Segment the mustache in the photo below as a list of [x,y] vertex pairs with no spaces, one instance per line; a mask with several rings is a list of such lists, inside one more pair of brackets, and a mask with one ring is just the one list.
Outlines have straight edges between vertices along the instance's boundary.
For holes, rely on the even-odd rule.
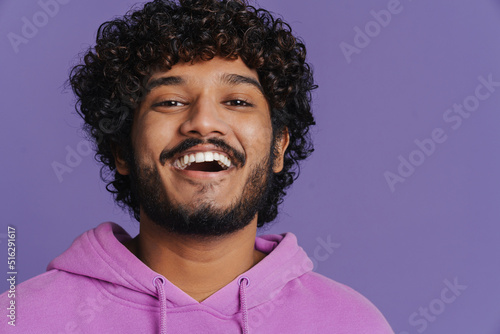
[[217,138],[211,138],[204,140],[196,138],[188,138],[177,145],[171,149],[164,149],[160,155],[159,160],[162,165],[165,165],[166,161],[183,152],[189,149],[198,145],[207,144],[211,144],[215,146],[220,149],[229,156],[233,164],[239,167],[244,166],[246,161],[244,153],[239,151],[228,144],[224,140]]

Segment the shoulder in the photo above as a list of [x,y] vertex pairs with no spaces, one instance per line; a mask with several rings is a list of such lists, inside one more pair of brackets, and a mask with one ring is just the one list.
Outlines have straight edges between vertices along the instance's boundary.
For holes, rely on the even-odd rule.
[[345,285],[314,272],[309,272],[291,281],[287,286],[289,298],[296,299],[300,304],[308,306],[302,309],[302,310],[308,318],[315,318],[320,317],[326,319],[328,323],[322,322],[327,326],[338,329],[338,333],[377,334],[388,334],[393,332],[390,326],[380,311],[365,297],[353,289]]
[[358,292],[346,285],[338,282],[315,272],[309,272],[299,277],[298,279],[303,286],[304,290],[308,292],[312,295],[331,302],[340,303],[344,305],[368,305],[372,305],[368,300]]
[[[55,269],[53,269],[29,279],[15,286],[14,298],[23,304],[23,309],[27,308],[32,309],[38,306],[43,307],[50,303],[54,307],[58,306],[54,302],[64,298],[66,303],[72,300],[78,301],[82,291],[89,291],[89,289],[95,289],[95,285],[92,281],[84,277]],[[0,301],[5,301],[6,298],[9,298],[9,290],[0,295]]]
[[[5,317],[0,318],[0,332],[4,333],[1,329],[14,330],[26,333],[31,333],[36,328],[47,326],[47,324],[57,324],[64,320],[64,315],[69,310],[77,309],[84,300],[84,297],[92,291],[98,291],[93,282],[83,279],[79,276],[62,271],[56,270],[51,270],[32,278],[15,286],[15,291],[9,290],[0,295],[0,305],[15,304],[10,312],[13,316],[11,318]],[[8,323],[14,319],[13,325]]]
[[[29,279],[17,285],[15,294],[16,298],[23,299],[23,301],[28,300],[31,298],[36,299],[40,297],[52,295],[55,299],[59,295],[71,291],[74,296],[76,294],[75,287],[87,287],[88,284],[93,285],[89,280],[84,277],[55,269],[53,269]],[[8,291],[0,295],[0,298],[5,298]]]

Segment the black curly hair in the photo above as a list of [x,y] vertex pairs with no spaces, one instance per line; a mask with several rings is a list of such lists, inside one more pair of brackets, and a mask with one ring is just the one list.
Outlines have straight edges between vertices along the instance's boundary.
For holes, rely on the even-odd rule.
[[85,122],[84,128],[96,145],[96,159],[102,163],[101,177],[107,184],[106,189],[114,194],[116,202],[121,206],[128,209],[139,221],[139,202],[136,194],[132,191],[130,178],[117,172],[113,153],[117,150],[127,158],[133,152],[130,136],[134,114],[146,94],[145,83],[155,72],[168,70],[179,61],[208,60],[218,56],[230,59],[241,58],[248,67],[256,70],[270,107],[272,124],[274,136],[282,135],[286,126],[290,137],[290,142],[285,154],[283,171],[273,174],[272,187],[266,201],[267,205],[258,212],[258,227],[274,220],[288,188],[298,176],[300,162],[314,151],[308,128],[315,123],[311,111],[311,91],[317,87],[314,83],[311,68],[306,61],[306,50],[302,41],[293,35],[290,26],[264,9],[257,9],[243,0],[156,0],[145,4],[143,8],[127,13],[124,17],[103,23],[97,32],[96,45],[85,52],[81,63],[71,69],[69,82],[77,98],[76,109]]

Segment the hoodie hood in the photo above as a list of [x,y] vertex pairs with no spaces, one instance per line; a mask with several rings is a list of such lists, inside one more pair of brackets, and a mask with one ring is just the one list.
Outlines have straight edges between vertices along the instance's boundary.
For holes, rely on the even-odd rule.
[[[230,283],[200,303],[175,286],[164,277],[153,271],[132,254],[122,243],[132,238],[119,226],[113,223],[103,223],[96,228],[86,232],[77,238],[68,250],[55,259],[48,265],[47,270],[55,269],[76,275],[84,276],[110,284],[114,288],[108,289],[110,293],[121,296],[126,295],[127,300],[146,301],[146,296],[158,299],[161,312],[169,313],[172,309],[188,306],[201,307],[228,316],[241,312],[243,333],[248,332],[248,310],[273,299],[287,283],[312,270],[313,264],[301,247],[298,246],[296,237],[291,233],[280,235],[265,235],[256,238],[254,248],[268,255],[253,267],[236,278]],[[161,314],[161,326],[166,326],[166,314]],[[165,328],[161,333],[167,333]],[[125,289],[116,289],[121,286]]]

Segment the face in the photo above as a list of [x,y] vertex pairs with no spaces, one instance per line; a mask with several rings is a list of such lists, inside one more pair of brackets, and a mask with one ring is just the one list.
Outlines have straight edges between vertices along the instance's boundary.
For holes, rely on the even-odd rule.
[[184,234],[219,235],[236,231],[257,219],[256,214],[265,198],[271,174],[282,170],[284,153],[288,144],[288,134],[273,137],[269,106],[261,88],[256,71],[249,69],[240,59],[234,60],[215,58],[209,61],[176,64],[168,71],[153,75],[146,86],[148,93],[134,116],[132,135],[134,161],[125,161],[118,156],[116,160],[118,172],[124,175],[130,174],[134,188],[141,204],[141,221],[145,217],[172,231]]

